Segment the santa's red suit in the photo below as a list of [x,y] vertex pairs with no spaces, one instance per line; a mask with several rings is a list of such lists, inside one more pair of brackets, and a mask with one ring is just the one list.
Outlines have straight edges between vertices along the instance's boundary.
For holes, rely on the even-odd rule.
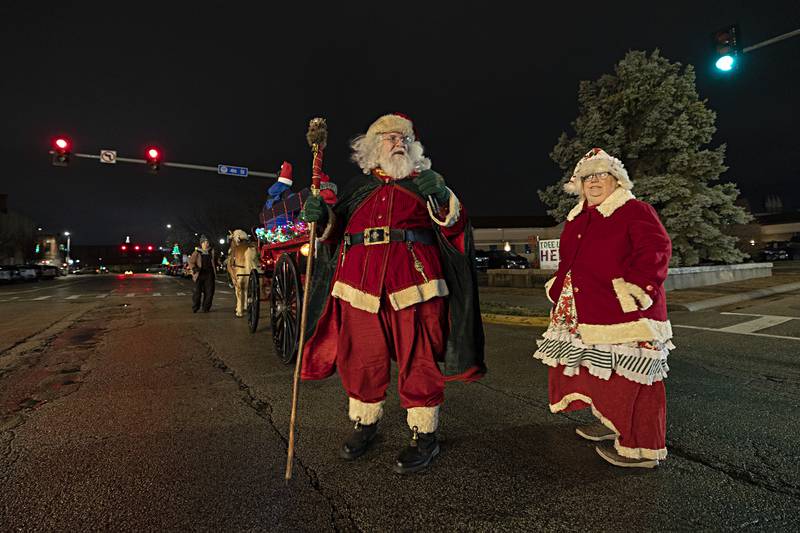
[[443,274],[439,248],[435,240],[391,241],[384,243],[346,245],[350,236],[379,231],[376,240],[385,239],[385,230],[421,230],[433,240],[432,221],[437,220],[443,234],[458,246],[462,240],[466,217],[458,199],[453,194],[441,220],[420,197],[377,168],[371,176],[381,184],[357,207],[348,222],[332,220],[322,240],[345,242],[340,248],[331,291],[330,307],[304,351],[302,379],[324,379],[337,369],[350,400],[351,417],[360,418],[362,423],[371,424],[379,418],[389,381],[391,359],[396,359],[399,368],[398,389],[402,407],[409,409],[409,424],[426,433],[435,431],[438,416],[433,408],[442,403],[445,380],[436,363],[442,357],[446,341],[447,317],[444,297],[449,294]]
[[[391,360],[395,360],[398,367],[398,389],[401,405],[408,410],[407,424],[421,433],[434,433],[437,428],[439,406],[443,401],[444,381],[456,379],[467,381],[477,379],[483,374],[482,355],[479,363],[455,375],[444,376],[437,363],[444,360],[448,339],[448,287],[443,270],[443,262],[436,230],[453,247],[463,253],[467,216],[457,197],[450,191],[445,205],[435,206],[427,202],[415,185],[419,171],[399,180],[374,167],[368,174],[352,180],[339,196],[339,203],[332,208],[320,240],[337,246],[335,270],[327,289],[329,296],[321,316],[304,349],[301,376],[305,380],[323,379],[338,371],[349,400],[349,418],[364,425],[372,425],[381,418],[389,380]],[[410,121],[389,116],[389,121],[396,129],[410,128]]]

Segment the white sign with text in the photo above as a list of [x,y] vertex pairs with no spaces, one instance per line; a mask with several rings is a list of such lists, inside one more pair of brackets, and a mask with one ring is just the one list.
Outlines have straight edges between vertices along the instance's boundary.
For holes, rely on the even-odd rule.
[[539,240],[539,251],[540,269],[555,270],[558,268],[559,258],[559,239]]

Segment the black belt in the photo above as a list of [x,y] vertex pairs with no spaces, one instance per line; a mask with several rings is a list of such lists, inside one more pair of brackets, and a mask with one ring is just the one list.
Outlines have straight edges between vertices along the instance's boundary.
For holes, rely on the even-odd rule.
[[344,234],[344,241],[347,246],[362,244],[367,245],[384,244],[391,241],[398,242],[419,242],[423,244],[431,245],[435,243],[435,236],[433,230],[429,229],[393,229],[388,227],[378,227],[366,228],[362,233]]

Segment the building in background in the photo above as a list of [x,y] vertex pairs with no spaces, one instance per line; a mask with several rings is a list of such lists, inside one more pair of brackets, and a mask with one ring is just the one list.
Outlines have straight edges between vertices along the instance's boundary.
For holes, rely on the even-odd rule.
[[31,260],[35,252],[35,226],[32,220],[26,216],[8,209],[7,205],[8,195],[0,192],[0,264],[5,265],[23,264]]

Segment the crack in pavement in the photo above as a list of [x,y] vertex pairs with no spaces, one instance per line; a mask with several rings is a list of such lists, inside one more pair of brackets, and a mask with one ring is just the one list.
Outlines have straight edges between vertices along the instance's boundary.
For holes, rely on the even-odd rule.
[[[284,436],[278,428],[273,416],[273,407],[269,402],[257,397],[253,392],[248,384],[216,354],[216,350],[210,345],[204,341],[200,341],[206,348],[208,357],[215,367],[231,377],[237,384],[240,390],[246,394],[245,403],[257,413],[259,417],[267,421],[270,427],[279,438],[288,452],[288,438]],[[362,531],[354,522],[348,505],[343,502],[344,510],[340,509],[335,502],[333,496],[329,495],[323,487],[318,475],[315,470],[301,460],[296,453],[294,459],[309,479],[311,487],[327,501],[331,509],[330,521],[334,531]],[[344,530],[337,524],[341,521],[345,521],[348,525]]]
[[800,488],[789,484],[785,482],[776,483],[754,473],[727,463],[709,460],[694,452],[689,451],[668,441],[667,446],[669,453],[690,462],[696,463],[726,475],[735,481],[742,482],[775,493],[784,494],[800,500]]
[[[792,485],[781,480],[775,481],[729,464],[709,460],[696,453],[687,450],[672,442],[667,441],[667,448],[671,454],[690,462],[696,463],[726,475],[736,481],[746,483],[771,492],[783,494],[796,498],[800,498],[800,487]],[[546,408],[549,404],[540,403],[527,397],[501,390],[481,382],[475,382],[479,385],[502,395],[536,407]],[[585,421],[568,413],[557,413],[570,420],[581,423]]]

